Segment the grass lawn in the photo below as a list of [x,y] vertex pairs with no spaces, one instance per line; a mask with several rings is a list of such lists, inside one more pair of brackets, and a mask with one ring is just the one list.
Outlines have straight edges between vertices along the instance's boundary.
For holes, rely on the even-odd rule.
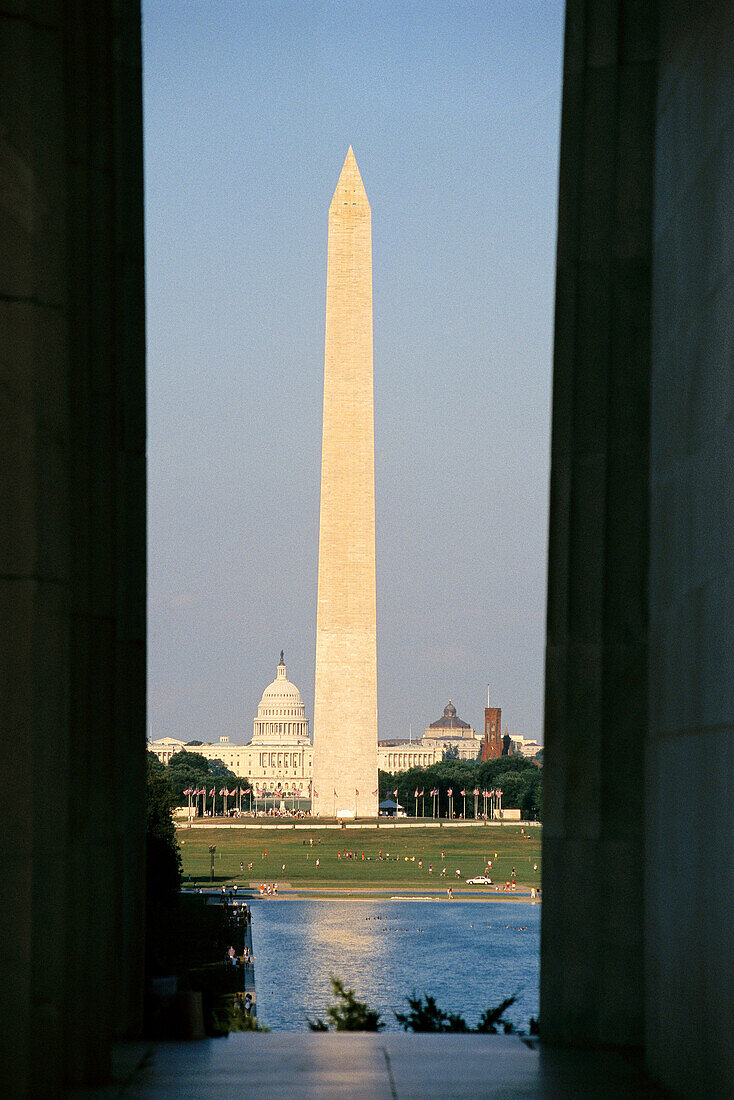
[[[460,885],[455,873],[459,868],[462,888],[465,879],[484,873],[488,859],[492,861],[490,877],[502,886],[515,867],[517,886],[541,886],[541,828],[530,828],[530,839],[523,838],[520,825],[503,827],[434,829],[358,829],[298,831],[232,829],[178,830],[185,880],[208,882],[210,866],[209,844],[216,845],[215,882],[245,884],[276,881],[303,887],[445,888],[449,884]],[[353,851],[355,858],[345,859],[344,851]],[[474,887],[478,893],[487,893],[489,887]]]

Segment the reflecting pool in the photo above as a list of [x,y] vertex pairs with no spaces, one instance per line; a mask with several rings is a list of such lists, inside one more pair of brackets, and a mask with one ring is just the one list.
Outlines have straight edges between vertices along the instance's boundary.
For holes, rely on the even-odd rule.
[[540,905],[516,902],[468,902],[360,900],[255,900],[251,901],[259,1021],[272,1030],[304,1030],[309,1017],[323,1016],[332,999],[329,981],[332,974],[356,991],[357,996],[382,1013],[387,1030],[399,1029],[393,1012],[407,1009],[406,994],[432,994],[446,1012],[460,1012],[472,1027],[483,1011],[515,993],[517,1001],[505,1015],[526,1032],[530,1018],[538,1016],[539,976]]

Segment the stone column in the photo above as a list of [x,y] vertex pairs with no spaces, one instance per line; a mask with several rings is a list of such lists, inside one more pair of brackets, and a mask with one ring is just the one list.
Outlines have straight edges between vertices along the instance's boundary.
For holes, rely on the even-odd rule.
[[734,9],[730,1],[704,0],[697,4],[661,4],[660,71],[656,136],[656,200],[654,226],[650,568],[650,701],[647,749],[646,886],[646,1042],[648,1063],[658,1079],[677,1096],[726,1096],[734,1078],[734,1039],[730,1020],[734,1001],[734,695],[734,413],[734,219],[732,215],[734,168]]
[[550,1041],[623,1045],[643,1043],[643,742],[647,719],[647,607],[652,173],[657,44],[655,4],[625,0],[567,0],[561,151],[554,366],[546,677],[544,845],[541,980],[541,1036]]
[[140,1024],[142,1000],[145,786],[145,401],[140,12],[135,1],[0,3],[0,340],[1,357],[0,510],[5,525],[0,542],[0,710],[2,769],[6,782],[0,848],[5,894],[0,952],[2,995],[3,1082],[8,1095],[55,1095],[64,1082],[102,1080],[108,1071],[112,1038],[135,1033]]

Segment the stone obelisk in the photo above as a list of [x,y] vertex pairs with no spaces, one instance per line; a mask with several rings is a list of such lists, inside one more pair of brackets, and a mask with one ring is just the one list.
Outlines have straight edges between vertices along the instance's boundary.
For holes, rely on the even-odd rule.
[[314,722],[313,807],[320,816],[375,816],[377,812],[377,690],[374,455],[371,211],[355,158],[350,146],[329,211],[322,458]]

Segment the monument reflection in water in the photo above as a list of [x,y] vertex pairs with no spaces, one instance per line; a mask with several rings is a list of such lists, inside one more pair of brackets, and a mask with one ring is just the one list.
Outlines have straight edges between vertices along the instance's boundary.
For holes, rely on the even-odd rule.
[[472,1027],[483,1011],[515,993],[517,1001],[505,1015],[526,1032],[530,1018],[539,1014],[540,905],[508,902],[400,902],[341,899],[337,901],[253,901],[253,944],[256,959],[259,1021],[273,1030],[305,1030],[308,1018],[322,1017],[332,1000],[329,979],[333,974],[355,989],[359,998],[381,1012],[388,1031],[399,1029],[393,1013],[407,1009],[406,994],[432,994],[445,1011],[460,1012]]

